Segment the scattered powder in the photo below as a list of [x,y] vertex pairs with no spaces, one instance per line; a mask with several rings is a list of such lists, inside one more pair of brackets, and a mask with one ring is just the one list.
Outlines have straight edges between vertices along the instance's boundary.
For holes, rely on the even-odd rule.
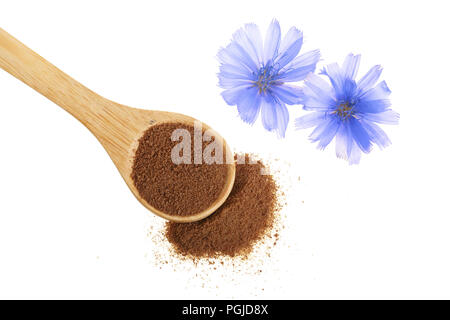
[[[145,261],[152,267],[179,280],[186,291],[200,287],[204,288],[203,294],[214,299],[241,299],[245,297],[252,299],[270,298],[271,293],[283,290],[281,279],[297,275],[290,273],[286,259],[291,256],[300,254],[296,224],[298,213],[301,209],[299,195],[304,194],[304,186],[297,179],[301,172],[298,166],[292,166],[292,160],[278,157],[267,153],[266,150],[256,150],[251,147],[252,154],[251,159],[260,159],[277,184],[276,205],[273,224],[267,229],[267,233],[255,242],[248,254],[231,256],[219,253],[213,257],[204,256],[197,257],[181,252],[167,238],[167,228],[165,220],[153,215],[146,215],[144,230],[148,233],[144,240],[148,249],[145,253]],[[234,150],[238,153],[243,149],[248,151],[248,147]]]
[[[186,224],[180,224],[172,222],[166,222],[165,236],[178,254],[195,258],[213,258],[219,256],[244,256],[250,253],[255,243],[271,232],[275,219],[275,215],[279,208],[279,204],[277,200],[277,186],[272,176],[267,174],[263,175],[261,173],[266,171],[262,161],[254,161],[249,155],[245,155],[245,164],[237,164],[234,187],[225,203],[214,213],[207,218],[197,222]],[[275,244],[278,238],[278,232],[275,236]]]
[[[187,129],[191,135],[191,146],[193,146],[194,132],[194,126],[177,123],[163,123],[149,128],[140,139],[135,156],[131,177],[141,197],[153,207],[170,215],[186,216],[196,214],[210,207],[219,197],[225,186],[228,169],[226,164],[193,164],[194,147],[191,147],[191,164],[173,164],[171,157],[171,150],[181,141],[171,141],[171,135],[175,129]],[[210,142],[203,142],[203,150]]]

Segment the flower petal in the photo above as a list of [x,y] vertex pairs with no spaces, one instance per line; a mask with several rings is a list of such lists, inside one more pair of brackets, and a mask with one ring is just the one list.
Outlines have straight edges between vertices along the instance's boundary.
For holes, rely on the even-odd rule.
[[[356,143],[352,135],[351,130],[349,123],[346,123],[346,124],[342,126],[343,130],[345,130],[344,136],[346,137],[346,141],[340,141],[339,143],[341,144],[340,149],[342,147],[344,142],[345,142],[346,146],[346,158],[349,162],[350,165],[357,164],[360,162],[361,154],[361,150]],[[340,139],[342,138],[341,136]]]
[[284,85],[273,86],[271,89],[272,94],[274,95],[282,101],[287,104],[291,105],[296,104],[300,104],[302,100],[302,88],[296,86],[284,84]]
[[333,107],[324,101],[313,97],[307,97],[309,98],[304,98],[302,99],[303,109],[309,111],[317,111],[328,112],[334,109],[334,107]]
[[333,63],[328,65],[322,70],[322,73],[328,76],[335,90],[336,94],[336,96],[340,96],[343,95],[343,79],[339,65],[337,63]]
[[338,130],[336,134],[336,156],[339,158],[347,160],[349,157],[347,153],[348,147],[349,143],[351,147],[353,143],[353,139],[347,135],[347,130],[345,126],[346,125],[341,125]]
[[386,111],[391,105],[391,104],[390,100],[386,99],[382,100],[362,100],[357,103],[355,107],[355,110],[359,113],[378,113]]
[[225,48],[219,50],[218,57],[221,62],[225,64],[230,64],[247,68],[251,72],[257,72],[259,68],[247,52],[243,49],[241,45],[235,41],[233,41]]
[[363,117],[365,120],[383,124],[395,125],[399,123],[399,119],[400,115],[396,112],[392,110],[388,110],[383,112],[377,113],[373,113],[365,114]]
[[252,125],[255,121],[259,112],[261,104],[261,95],[259,95],[256,87],[252,87],[247,93],[237,104],[237,108],[240,116],[243,121]]
[[275,62],[279,70],[283,68],[287,64],[293,60],[298,54],[302,46],[303,42],[303,35],[301,31],[294,27],[292,27],[285,36],[282,41],[279,50],[279,54]]
[[289,119],[289,113],[287,108],[285,104],[281,102],[278,106],[276,110],[277,116],[277,133],[279,137],[283,138],[285,137],[285,133],[288,125]]
[[339,100],[348,101],[352,101],[355,96],[356,89],[357,87],[355,81],[351,79],[347,78],[343,81],[343,86],[342,90],[341,95],[338,95],[337,98]]
[[382,68],[380,65],[376,65],[369,70],[357,83],[358,88],[360,92],[364,92],[371,88],[378,80],[382,72]]
[[234,88],[240,86],[251,86],[252,84],[253,83],[248,80],[234,79],[232,78],[224,77],[220,74],[218,75],[219,81],[218,85],[222,88],[225,89],[229,89]]
[[354,140],[352,144],[351,152],[348,159],[350,165],[357,164],[359,164],[361,157],[361,150],[355,142]]
[[327,129],[335,120],[331,118],[327,118],[326,120],[319,123],[319,124],[313,131],[310,135],[309,137],[312,142],[315,142],[321,139],[322,136]]
[[245,79],[249,80],[252,79],[252,73],[248,71],[249,70],[240,66],[236,66],[231,64],[222,64],[219,69],[219,73],[224,77],[235,79]]
[[358,71],[360,62],[361,55],[354,55],[350,53],[346,58],[344,62],[342,67],[342,71],[344,79],[350,79],[354,80]]
[[253,24],[247,24],[245,27],[246,32],[249,40],[252,45],[253,49],[260,65],[263,63],[263,42],[262,38],[261,33],[258,26],[257,25],[252,23]]
[[[257,51],[259,50],[255,44],[261,41],[262,42],[261,36],[258,29],[256,25],[246,25],[245,27],[238,30],[233,34],[233,38],[236,43],[245,51],[254,63],[257,69],[260,67],[261,63],[260,55],[261,51]],[[247,33],[248,28],[252,32],[252,36],[255,37],[255,42],[254,44],[253,39],[254,38],[250,39]],[[257,37],[259,32],[259,38]]]
[[365,92],[361,94],[360,99],[371,100],[379,100],[388,99],[391,92],[391,91],[384,80],[374,87]]
[[327,82],[317,75],[310,73],[306,79],[305,84],[303,88],[302,101],[305,110],[316,110],[326,111],[334,108],[336,103],[333,90]]
[[220,70],[218,74],[219,82],[219,86],[225,89],[229,89],[234,87],[241,86],[247,84],[251,85],[252,76],[246,68],[240,67],[235,66],[230,64],[224,64],[220,66]]
[[276,77],[277,80],[281,80],[285,82],[295,82],[304,80],[310,73],[314,72],[314,71],[316,67],[315,65],[307,65],[305,66],[300,67],[293,69],[289,69],[288,71],[282,72]]
[[293,45],[296,41],[301,40],[303,39],[303,35],[302,32],[295,27],[291,27],[284,37],[283,38],[280,44],[279,51],[279,52],[283,52],[289,50],[287,49]]
[[305,84],[305,86],[309,89],[311,94],[320,99],[322,98],[326,98],[325,101],[334,100],[334,93],[332,89],[328,83],[322,78],[314,74],[310,74],[306,79]]
[[292,82],[304,80],[309,74],[315,71],[316,65],[320,58],[320,50],[314,50],[303,54],[297,57],[290,63],[280,70],[279,74],[276,79]]
[[351,131],[351,132],[353,139],[359,147],[363,152],[368,153],[371,151],[371,146],[372,146],[369,134],[368,133],[359,120],[355,119],[351,119],[348,124]]
[[371,141],[378,145],[380,149],[382,149],[390,145],[392,143],[391,142],[386,133],[377,125],[368,121],[361,120],[364,127],[367,131],[370,137]]
[[354,147],[357,147],[354,141],[351,129],[348,121],[344,125],[344,126],[346,130],[347,139],[348,139],[346,154],[347,152],[347,159],[350,159],[351,154]]
[[314,50],[302,54],[297,57],[283,69],[283,71],[287,71],[301,67],[309,65],[316,65],[319,60],[320,60],[320,51],[318,50]]
[[273,97],[267,96],[262,99],[261,107],[261,111],[262,121],[263,125],[266,130],[271,131],[275,130],[279,137],[284,137],[287,126],[289,119],[289,114],[285,104],[276,100]]
[[247,70],[252,71],[242,60],[234,42],[231,42],[227,47],[223,48],[220,49],[217,55],[217,56],[219,60],[222,64],[226,64],[233,65],[237,67],[245,68]]
[[280,45],[281,31],[280,26],[278,21],[274,19],[271,23],[267,31],[264,43],[264,63],[266,66],[269,62],[274,60],[278,54],[278,50]]
[[313,112],[298,118],[295,121],[295,126],[297,130],[300,129],[304,129],[316,126],[323,122],[327,120],[326,113],[324,112]]
[[322,150],[326,148],[336,135],[339,129],[340,125],[340,123],[334,119],[331,119],[331,121],[322,132],[318,138],[319,142],[318,145],[318,149]]
[[252,86],[244,85],[246,86],[241,86],[232,88],[230,89],[224,90],[221,94],[223,98],[228,105],[235,105],[240,101],[247,95],[252,93],[252,89],[257,89],[254,87],[250,87]]
[[229,45],[225,48],[220,48],[217,54],[217,57],[221,64],[228,64],[236,66],[240,66],[242,65],[241,62],[236,59],[235,58],[234,56],[230,55]]

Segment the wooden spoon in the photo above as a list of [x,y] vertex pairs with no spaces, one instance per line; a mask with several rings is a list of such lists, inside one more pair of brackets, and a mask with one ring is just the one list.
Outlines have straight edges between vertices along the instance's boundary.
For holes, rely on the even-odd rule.
[[[161,211],[148,204],[139,194],[131,178],[132,167],[135,153],[139,139],[150,126],[165,122],[183,123],[193,125],[196,119],[182,114],[160,111],[143,110],[125,106],[106,99],[85,87],[44,59],[0,28],[0,67],[52,101],[74,116],[92,132],[104,147],[130,189],[137,199],[148,209],[159,216],[177,222],[191,222],[200,220],[208,216],[221,206],[230,193],[234,183],[235,175],[235,167],[234,162],[227,159],[228,173],[226,183],[220,195],[212,205],[206,210],[197,214],[188,216],[174,216]],[[231,157],[232,154],[224,139],[227,157]],[[221,136],[213,131],[216,139],[221,139]],[[204,123],[202,128],[212,129]]]

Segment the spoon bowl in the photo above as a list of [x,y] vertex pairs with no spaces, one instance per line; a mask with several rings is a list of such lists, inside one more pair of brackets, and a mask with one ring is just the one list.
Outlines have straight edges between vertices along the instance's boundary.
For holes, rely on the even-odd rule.
[[227,177],[226,182],[218,198],[205,210],[194,215],[182,216],[171,215],[161,211],[147,203],[140,195],[133,182],[131,176],[135,153],[140,139],[147,130],[152,126],[167,122],[193,125],[198,120],[182,114],[163,111],[145,110],[125,106],[102,97],[81,84],[54,66],[0,28],[0,67],[58,105],[71,114],[87,127],[97,138],[107,152],[135,197],[149,210],[162,218],[181,223],[198,221],[207,217],[222,205],[231,191],[234,183],[235,173],[235,166],[229,146],[221,136],[207,125],[202,122],[202,127],[211,132],[216,139],[220,139],[224,143],[227,169]]

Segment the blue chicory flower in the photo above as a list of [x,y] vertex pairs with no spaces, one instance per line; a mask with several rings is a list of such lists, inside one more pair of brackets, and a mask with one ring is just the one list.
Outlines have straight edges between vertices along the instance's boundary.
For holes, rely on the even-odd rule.
[[286,83],[304,80],[309,73],[314,71],[320,56],[320,52],[316,50],[297,56],[302,46],[303,40],[303,33],[294,27],[289,30],[282,40],[280,26],[277,20],[273,20],[269,27],[263,44],[262,37],[258,27],[254,24],[248,24],[234,33],[231,43],[219,51],[218,56],[221,63],[218,76],[220,88],[227,89],[221,94],[228,105],[236,105],[241,119],[250,124],[254,123],[260,111],[264,128],[270,131],[276,131],[280,137],[284,137],[289,119],[289,115],[286,104],[291,105],[300,103],[301,88]]
[[341,68],[336,62],[327,66],[320,72],[329,78],[331,85],[322,78],[314,74],[310,74],[305,81],[301,101],[304,110],[315,111],[296,120],[296,127],[299,129],[315,127],[310,136],[311,142],[318,142],[318,149],[324,149],[336,136],[336,157],[347,159],[351,165],[359,163],[362,150],[365,154],[370,152],[373,144],[378,145],[381,149],[391,144],[387,134],[376,124],[397,124],[399,120],[399,114],[391,110],[389,96],[391,92],[384,80],[376,84],[383,70],[380,65],[375,66],[364,76],[359,81],[355,81],[360,61],[360,55],[348,54]]

